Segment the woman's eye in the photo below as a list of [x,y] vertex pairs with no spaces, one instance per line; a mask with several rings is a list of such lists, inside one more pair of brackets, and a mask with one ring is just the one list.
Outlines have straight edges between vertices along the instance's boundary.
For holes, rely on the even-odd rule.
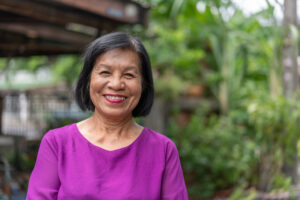
[[101,74],[99,75],[107,75],[111,73],[108,71],[103,71],[99,73]]
[[125,76],[125,77],[130,78],[134,78],[134,75],[130,73],[126,73]]

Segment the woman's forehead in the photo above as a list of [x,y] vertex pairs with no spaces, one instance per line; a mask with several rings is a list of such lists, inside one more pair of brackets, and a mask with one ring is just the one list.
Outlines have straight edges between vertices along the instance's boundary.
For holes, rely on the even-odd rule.
[[[129,66],[123,65],[125,66],[121,66],[121,68],[119,67],[116,69],[121,69],[123,71],[133,71],[137,73],[140,71],[140,67],[138,66]],[[110,70],[114,70],[116,68],[113,66],[108,65],[104,64],[100,64],[102,63],[95,65],[94,68],[95,71],[98,71],[102,69]]]
[[140,68],[141,64],[140,58],[137,52],[133,51],[132,49],[126,48],[127,49],[120,48],[116,48],[103,53],[96,58],[94,66],[95,68],[104,67],[108,68],[109,67],[119,66],[122,67],[133,67]]
[[112,58],[110,57],[118,57],[123,56],[125,57],[130,56],[136,58],[140,59],[139,58],[139,57],[138,53],[131,48],[115,48],[98,55],[97,59],[99,59],[108,57]]

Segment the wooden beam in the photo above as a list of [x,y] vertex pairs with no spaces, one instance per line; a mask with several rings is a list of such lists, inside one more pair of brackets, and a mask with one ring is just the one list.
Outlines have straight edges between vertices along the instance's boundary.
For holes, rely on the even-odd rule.
[[143,7],[140,5],[136,3],[131,1],[111,0],[87,0],[83,1],[75,0],[50,0],[67,6],[80,9],[99,15],[115,20],[126,23],[135,24],[139,23],[143,25],[146,21],[147,13],[148,9]]
[[[28,22],[37,21],[31,18],[26,17],[12,13],[1,10],[1,8],[0,9],[0,22],[11,22],[9,23],[18,22]],[[1,3],[0,6],[1,7]]]
[[79,54],[78,52],[74,52],[56,51],[27,51],[20,53],[22,52],[15,52],[17,51],[9,52],[1,52],[1,49],[0,51],[0,57],[23,57],[40,56],[45,56],[43,55],[51,56],[66,55],[70,55],[70,54],[74,55],[75,54]]
[[87,44],[74,44],[62,43],[52,42],[48,40],[43,40],[36,38],[29,38],[23,35],[4,31],[0,31],[0,58],[5,56],[10,57],[15,56],[19,56],[42,55],[56,55],[62,53],[64,54],[69,53],[75,54],[82,53]]
[[115,30],[121,24],[145,24],[147,16],[148,9],[135,2],[128,0],[33,0],[0,0],[0,57],[5,56],[18,56],[43,55],[53,55],[71,53],[81,53],[84,47],[96,37],[101,34]]
[[70,31],[68,31],[62,28],[48,25],[40,23],[9,23],[1,22],[0,25],[0,30],[12,32],[21,34],[25,35],[29,38],[42,38],[50,40],[55,41],[66,43],[85,44],[90,43],[93,39],[93,37]]
[[49,55],[70,54],[81,54],[86,46],[73,45],[55,44],[45,44],[35,43],[37,44],[31,43],[26,43],[6,44],[0,43],[0,57],[6,57],[23,56],[44,55]]
[[97,28],[99,28],[102,24],[110,22],[100,17],[96,17],[87,13],[71,11],[67,11],[59,7],[52,6],[48,4],[41,2],[26,0],[1,0],[0,6],[0,10],[24,16],[43,21],[51,23],[57,23],[55,24],[65,25],[69,23],[76,23]]
[[10,44],[5,44],[1,43],[0,45],[0,49],[2,50],[11,51],[15,49],[16,49],[21,52],[22,51],[28,50],[33,51],[53,51],[57,50],[64,51],[81,52],[83,50],[85,46],[74,45],[56,44],[40,44],[28,43]]
[[[41,23],[48,24],[51,26],[57,26],[64,27],[68,30],[76,32],[81,33],[95,37],[100,35],[104,33],[105,32],[109,32],[113,31],[117,28],[120,23],[114,22],[111,20],[104,20],[104,21],[100,19],[100,20],[96,22],[100,24],[99,25],[98,27],[87,26],[82,24],[77,23],[69,22],[65,24],[55,23],[55,21],[53,21],[49,20],[46,16],[44,21],[41,19],[36,18],[36,19],[25,16],[18,15],[14,13],[7,12],[0,9],[0,23],[2,22],[17,23]],[[97,17],[93,16],[88,16],[85,18],[91,18],[94,20],[98,19]]]

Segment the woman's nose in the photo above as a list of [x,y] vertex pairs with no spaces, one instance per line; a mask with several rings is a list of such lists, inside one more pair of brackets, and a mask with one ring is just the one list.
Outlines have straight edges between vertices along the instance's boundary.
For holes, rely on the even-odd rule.
[[122,79],[120,78],[122,77],[117,76],[113,76],[109,82],[109,85],[108,83],[109,88],[113,89],[114,90],[119,90],[124,89],[125,84],[124,83]]

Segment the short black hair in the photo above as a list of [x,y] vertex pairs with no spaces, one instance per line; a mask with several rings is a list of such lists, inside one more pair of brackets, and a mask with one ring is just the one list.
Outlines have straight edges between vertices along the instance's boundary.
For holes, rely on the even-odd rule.
[[91,43],[86,50],[84,54],[84,62],[82,70],[79,76],[75,90],[75,97],[76,101],[79,106],[83,111],[87,110],[94,111],[95,107],[91,100],[89,90],[91,75],[96,59],[102,54],[113,49],[120,48],[128,48],[136,52],[139,56],[141,65],[142,73],[143,88],[141,96],[139,102],[135,108],[132,113],[133,117],[146,116],[150,111],[153,103],[154,97],[154,89],[152,73],[151,67],[151,63],[147,52],[144,46],[140,41],[140,40],[126,33],[120,32],[114,32],[102,36],[98,38]]

